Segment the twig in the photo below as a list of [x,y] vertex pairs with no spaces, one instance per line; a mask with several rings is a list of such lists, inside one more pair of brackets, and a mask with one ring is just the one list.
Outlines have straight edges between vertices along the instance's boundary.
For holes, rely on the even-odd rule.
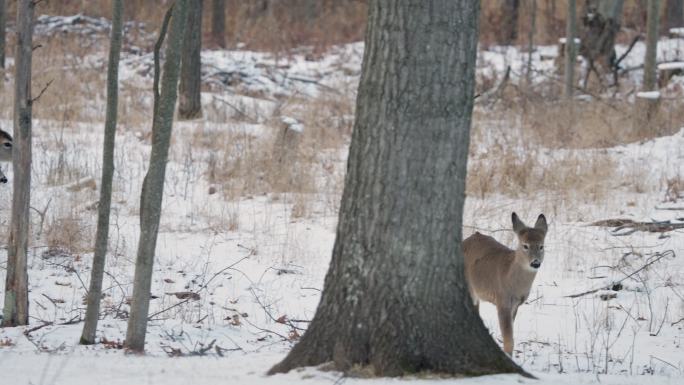
[[53,83],[54,79],[51,79],[51,80],[47,82],[45,86],[44,86],[36,97],[31,99],[30,102],[31,105],[40,99],[41,97],[48,88]]
[[25,336],[29,336],[32,332],[39,330],[47,326],[49,326],[53,325],[53,322],[45,321],[44,322],[44,323],[38,326],[25,330],[23,333]]
[[642,36],[640,35],[636,35],[628,47],[628,49],[617,59],[613,65],[613,66],[616,70],[619,69],[619,64],[623,61],[621,60],[625,59],[634,47],[636,43],[640,40]]
[[157,312],[152,314],[153,315],[148,316],[148,321],[154,320],[153,319],[154,317],[167,311],[186,303],[190,301],[192,299],[190,298],[186,298],[186,299],[173,305],[161,310]]

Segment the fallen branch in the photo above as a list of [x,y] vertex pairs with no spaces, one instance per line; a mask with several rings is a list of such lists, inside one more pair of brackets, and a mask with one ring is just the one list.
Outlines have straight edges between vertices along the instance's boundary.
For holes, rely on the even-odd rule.
[[673,223],[669,221],[653,222],[639,222],[628,219],[608,219],[594,222],[589,225],[593,226],[612,227],[615,229],[611,230],[614,236],[624,236],[632,234],[638,231],[657,233],[662,233],[684,228],[684,223]]
[[632,277],[643,270],[664,258],[669,257],[677,257],[673,250],[668,250],[662,253],[656,253],[651,257],[649,261],[636,270],[617,281],[613,282],[608,285],[604,285],[600,287],[583,292],[575,294],[564,296],[567,298],[574,298],[581,297],[586,295],[595,293],[601,290],[609,290],[616,285]]

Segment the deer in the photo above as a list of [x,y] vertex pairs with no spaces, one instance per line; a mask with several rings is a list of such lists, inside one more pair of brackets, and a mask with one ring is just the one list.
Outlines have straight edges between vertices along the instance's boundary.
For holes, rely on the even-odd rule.
[[475,309],[479,314],[479,305],[480,301],[490,302],[496,306],[501,333],[503,337],[503,349],[508,355],[512,355],[514,343],[513,332],[513,326],[519,306],[527,300],[533,282],[544,259],[544,242],[548,227],[545,216],[541,214],[532,228],[526,226],[514,212],[511,217],[513,229],[518,239],[518,246],[515,251],[500,243],[492,237],[476,232],[462,242],[462,248],[464,256],[466,278]]
[[[12,136],[8,133],[1,129],[0,130],[0,162],[12,162],[12,152],[13,140]],[[0,183],[6,183],[9,181],[0,168]]]

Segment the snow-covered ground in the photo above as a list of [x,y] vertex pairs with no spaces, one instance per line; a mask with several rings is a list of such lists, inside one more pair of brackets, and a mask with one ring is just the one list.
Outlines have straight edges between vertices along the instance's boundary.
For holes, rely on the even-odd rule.
[[[316,308],[334,241],[341,178],[345,168],[347,136],[337,148],[312,154],[313,191],[244,193],[236,180],[211,177],[218,158],[254,151],[248,146],[274,133],[285,119],[272,119],[283,107],[282,97],[303,105],[330,94],[353,99],[364,46],[359,43],[333,48],[319,59],[296,54],[281,58],[269,54],[244,51],[203,51],[203,77],[210,90],[202,98],[209,111],[203,120],[175,123],[158,245],[145,356],[127,356],[119,346],[124,339],[138,232],[138,199],[150,149],[142,127],[120,127],[117,143],[113,209],[103,304],[98,334],[102,344],[86,347],[78,345],[92,255],[90,244],[95,232],[97,191],[88,184],[100,176],[102,124],[44,119],[34,121],[34,176],[31,219],[34,237],[29,262],[31,325],[0,329],[0,384],[115,384],[338,383],[395,383],[403,380],[342,378],[339,373],[306,369],[268,378],[263,373],[284,356],[304,331]],[[468,379],[414,378],[415,383],[499,384],[508,382],[569,384],[584,383],[640,384],[647,381],[660,384],[680,383],[684,378],[684,230],[656,233],[638,231],[628,235],[590,224],[599,220],[621,218],[643,221],[684,221],[684,199],[668,181],[682,180],[684,173],[684,133],[684,129],[671,136],[605,149],[564,150],[536,148],[536,162],[549,162],[568,156],[583,160],[599,156],[607,159],[615,179],[606,181],[608,192],[594,196],[572,187],[565,194],[534,185],[517,198],[493,193],[482,197],[468,196],[464,218],[466,236],[477,229],[513,246],[509,212],[517,211],[528,223],[542,211],[549,220],[546,258],[526,304],[520,308],[515,325],[515,361],[544,381],[538,382],[508,375]],[[514,78],[522,73],[527,53],[497,48],[480,53],[479,74],[502,73],[510,63]],[[121,82],[148,90],[150,86],[151,55],[129,50],[122,57]],[[476,160],[501,136],[512,134],[499,123],[483,121],[473,150]],[[555,47],[540,47],[533,57],[535,70],[543,76],[552,76]],[[11,188],[0,187],[0,228],[6,232],[9,219]],[[658,53],[663,60],[680,61],[679,40],[666,40]],[[484,304],[480,311],[494,338],[500,339],[494,306]],[[107,59],[102,55],[84,58],[83,65],[102,69]],[[636,65],[644,48],[638,43],[625,65]],[[0,252],[0,281],[4,282],[6,252]],[[94,111],[102,113],[102,101],[93,99]],[[45,25],[64,26],[59,20],[45,19]],[[302,124],[303,136],[314,129]],[[199,294],[199,299],[187,299],[188,292]],[[11,120],[0,123],[1,127],[11,127]]]

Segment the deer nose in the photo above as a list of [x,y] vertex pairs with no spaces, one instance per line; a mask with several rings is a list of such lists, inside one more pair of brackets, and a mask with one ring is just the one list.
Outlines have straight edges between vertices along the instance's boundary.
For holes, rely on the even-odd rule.
[[539,268],[541,266],[541,262],[539,260],[535,259],[530,264],[531,267],[535,269]]
[[8,180],[5,176],[1,176],[3,177],[0,177],[0,183],[4,183],[3,184],[8,182]]

